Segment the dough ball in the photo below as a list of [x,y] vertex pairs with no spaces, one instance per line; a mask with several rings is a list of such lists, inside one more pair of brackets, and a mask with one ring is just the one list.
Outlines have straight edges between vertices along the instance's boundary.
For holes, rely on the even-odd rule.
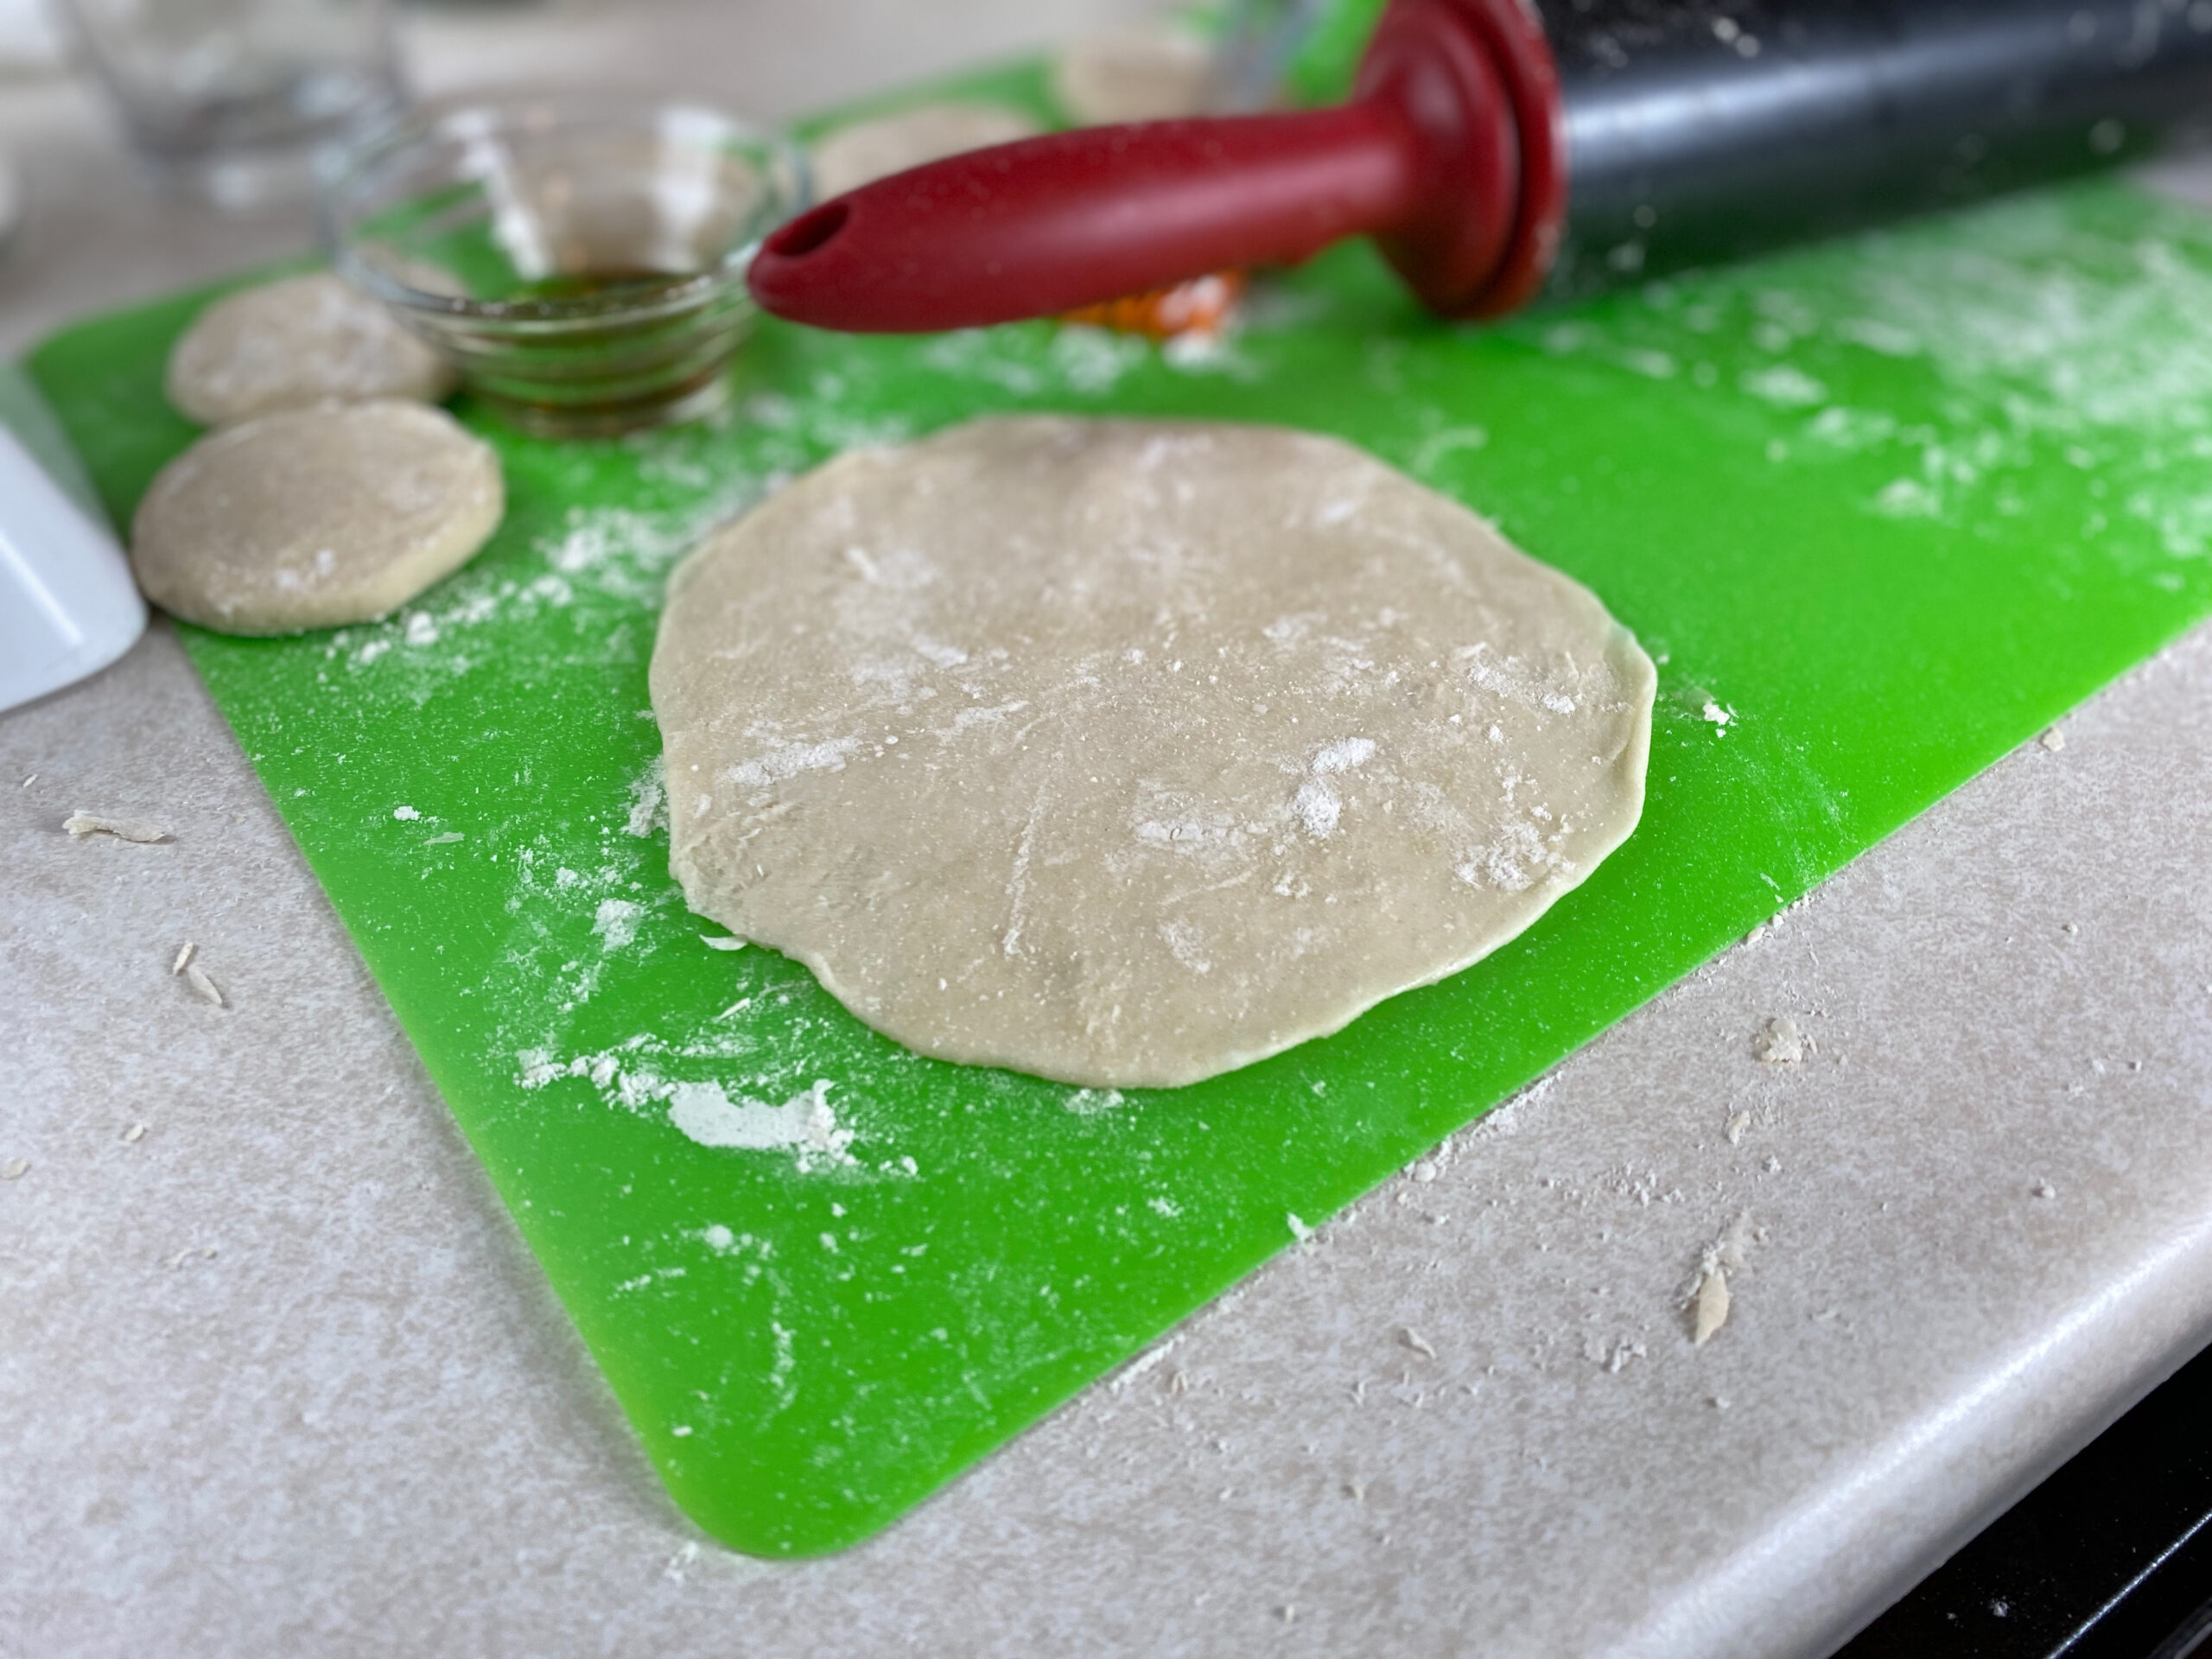
[[669,780],[673,868],[694,910],[801,961],[864,1022],[925,1053],[1098,1087],[1178,1085],[1248,1064],[1340,1027],[1384,997],[1463,969],[1523,930],[1629,835],[1642,810],[1655,670],[1588,590],[1515,550],[1476,515],[1337,440],[1281,429],[1025,416],[979,421],[899,448],[851,452],[805,476],[711,539],[677,571],[650,672]]
[[435,402],[449,394],[456,383],[452,367],[439,353],[406,331],[382,304],[327,272],[285,279],[234,293],[207,308],[177,341],[168,361],[165,388],[168,399],[182,414],[206,425],[226,424],[270,411],[335,398],[355,401],[389,397]]
[[1207,44],[1178,30],[1162,29],[1117,30],[1077,41],[1064,48],[1052,66],[1052,87],[1056,99],[1077,124],[1103,124],[1173,118],[1196,115],[1207,110],[1214,87],[1215,62]]
[[171,613],[213,629],[239,634],[279,634],[382,618],[467,561],[493,533],[505,511],[502,477],[495,453],[438,408],[386,399],[278,411],[204,436],[156,477],[135,515],[130,562],[146,595]]
[[1040,130],[1033,119],[1015,110],[976,105],[933,104],[841,128],[814,143],[811,150],[817,195],[826,200],[869,182],[942,158],[1036,135]]

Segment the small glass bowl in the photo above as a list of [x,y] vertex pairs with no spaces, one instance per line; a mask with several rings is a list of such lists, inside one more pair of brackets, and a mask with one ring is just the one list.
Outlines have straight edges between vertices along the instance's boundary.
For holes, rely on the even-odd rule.
[[696,418],[728,400],[727,365],[748,333],[754,309],[744,277],[763,236],[808,204],[807,168],[798,149],[703,104],[613,92],[485,96],[422,106],[347,154],[326,175],[321,194],[322,235],[337,270],[454,361],[467,388],[518,428],[554,437],[606,435]]

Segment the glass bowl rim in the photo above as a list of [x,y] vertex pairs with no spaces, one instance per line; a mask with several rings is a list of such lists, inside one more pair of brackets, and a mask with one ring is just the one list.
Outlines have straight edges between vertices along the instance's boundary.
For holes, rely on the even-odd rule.
[[[332,156],[321,170],[315,194],[319,236],[332,267],[345,279],[390,306],[460,321],[536,324],[558,333],[558,325],[677,315],[742,277],[768,232],[811,204],[811,174],[805,149],[787,136],[735,116],[711,98],[658,91],[522,86],[449,94],[421,100]],[[673,111],[705,115],[719,124],[721,137],[756,146],[767,154],[761,173],[773,219],[704,270],[667,275],[591,295],[519,300],[486,300],[418,289],[360,256],[344,219],[350,193],[411,149],[438,141],[463,117],[486,117],[492,130],[514,130],[524,112],[546,111],[540,129],[642,124]]]

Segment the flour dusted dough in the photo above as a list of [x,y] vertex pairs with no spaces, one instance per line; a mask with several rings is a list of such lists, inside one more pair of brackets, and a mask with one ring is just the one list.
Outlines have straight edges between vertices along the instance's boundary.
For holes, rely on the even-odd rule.
[[922,1052],[1097,1087],[1175,1085],[1243,1065],[1339,1027],[1380,1000],[1463,969],[1524,929],[1628,835],[1642,808],[1655,670],[1586,589],[1516,551],[1473,514],[1335,439],[1262,427],[1027,417],[980,421],[900,448],[850,453],[809,474],[709,541],[676,573],[650,676],[665,746],[674,869],[696,911],[804,962],[862,1020]]
[[232,633],[274,634],[373,620],[391,611],[468,560],[496,528],[504,510],[503,480],[494,452],[439,410],[395,399],[277,411],[203,437],[159,474],[140,505],[133,526],[131,565],[147,597],[183,619]]
[[881,178],[950,156],[1034,136],[1040,129],[1026,114],[1002,107],[960,104],[933,104],[842,127],[816,143],[811,149],[817,194],[825,200]]
[[225,424],[273,410],[335,398],[357,401],[389,396],[435,402],[449,394],[455,383],[453,369],[435,350],[410,334],[375,300],[357,291],[334,275],[324,273],[285,279],[234,293],[207,308],[178,340],[168,362],[165,391],[179,411],[206,425]]

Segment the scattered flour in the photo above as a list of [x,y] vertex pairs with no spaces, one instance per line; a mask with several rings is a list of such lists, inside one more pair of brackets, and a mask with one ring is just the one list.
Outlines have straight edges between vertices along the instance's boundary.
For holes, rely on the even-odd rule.
[[1431,1154],[1443,1167],[1455,1153],[1463,1137],[1477,1135],[1508,1136],[1518,1134],[1524,1122],[1522,1109],[1541,1101],[1554,1088],[1559,1073],[1555,1071],[1537,1078],[1503,1101]]
[[1558,715],[1573,714],[1579,704],[1571,685],[1556,679],[1541,668],[1516,655],[1493,661],[1486,643],[1458,648],[1454,656],[1465,664],[1468,680],[1482,689],[1522,706]]
[[1745,390],[1767,402],[1783,407],[1807,407],[1821,405],[1828,400],[1828,390],[1822,383],[1803,371],[1788,364],[1778,364],[1744,375],[1742,382]]
[[1885,485],[1873,498],[1874,509],[1886,517],[1902,518],[1940,517],[1944,505],[1940,493],[1922,480],[1900,477]]
[[833,1084],[818,1079],[807,1090],[779,1107],[742,1097],[734,1103],[718,1082],[679,1083],[673,1087],[669,1110],[670,1122],[695,1143],[711,1147],[796,1153],[802,1173],[817,1160],[832,1166],[854,1164],[847,1148],[856,1137],[855,1130],[841,1128],[826,1096]]
[[645,770],[631,785],[632,799],[623,833],[642,839],[667,826],[666,793],[662,760],[656,756]]
[[1802,1062],[1807,1051],[1807,1041],[1793,1019],[1785,1016],[1770,1020],[1753,1041],[1753,1053],[1757,1058],[1770,1065],[1779,1066]]
[[644,912],[642,906],[632,901],[617,899],[608,899],[600,903],[595,912],[593,931],[601,938],[604,950],[610,954],[625,949],[635,939]]
[[856,735],[818,742],[782,741],[760,755],[734,766],[727,775],[731,782],[758,790],[805,772],[839,772],[844,769],[846,760],[861,747],[861,739]]
[[1583,1348],[1584,1357],[1602,1367],[1610,1375],[1619,1375],[1632,1361],[1648,1357],[1647,1345],[1643,1342],[1621,1336],[1609,1343],[1594,1335],[1586,1340]]
[[[1690,350],[1692,383],[1763,405],[1769,416],[1764,447],[1770,461],[1818,461],[1822,449],[1884,455],[1897,469],[1866,504],[1888,518],[1955,523],[2023,511],[2022,486],[2059,461],[2096,472],[2113,506],[2077,521],[2082,542],[2164,586],[2182,578],[2150,560],[2212,556],[2212,499],[2202,488],[2203,409],[2212,389],[2212,340],[2201,321],[2212,309],[2212,242],[2189,226],[2113,222],[2110,202],[2092,193],[2024,197],[1948,217],[1941,226],[1878,232],[1869,257],[1719,272],[1699,282],[1695,299],[1662,282],[1599,321],[1512,325],[1548,353],[1582,353],[1639,373],[1651,356]],[[1830,401],[1836,385],[1859,383],[1866,354],[1916,364],[1917,373],[1897,383],[1896,408],[1854,408]],[[1725,375],[1720,369],[1747,346],[1760,353]]]
[[1114,1378],[1110,1386],[1114,1391],[1119,1392],[1141,1377],[1155,1369],[1167,1358],[1179,1338],[1172,1337],[1166,1340],[1156,1344],[1125,1365]]
[[1355,736],[1325,744],[1316,753],[1309,765],[1309,777],[1298,786],[1291,810],[1308,834],[1316,839],[1326,839],[1337,827],[1343,810],[1340,798],[1326,779],[1332,775],[1350,772],[1365,764],[1375,754],[1376,745],[1369,738]]

